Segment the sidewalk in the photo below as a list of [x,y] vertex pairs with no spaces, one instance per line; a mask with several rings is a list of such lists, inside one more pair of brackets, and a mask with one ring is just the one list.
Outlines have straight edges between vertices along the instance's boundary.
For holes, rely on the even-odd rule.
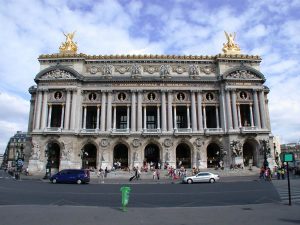
[[[114,184],[143,184],[147,183],[154,184],[179,183],[181,182],[181,178],[174,180],[167,175],[168,174],[167,170],[160,170],[160,180],[153,179],[153,172],[141,172],[141,179],[129,182],[129,178],[133,176],[134,172],[133,171],[129,172],[120,170],[115,170],[117,171],[112,171],[108,173],[106,178],[102,179],[97,176],[96,172],[90,172],[91,183],[95,184],[99,183]],[[202,169],[201,172],[205,172],[205,171],[217,174],[221,177],[222,181],[225,178],[236,177],[245,177],[246,180],[249,177],[253,178],[254,177],[258,177],[259,169],[255,168],[253,170],[243,169],[237,169],[233,170],[227,169],[222,170],[220,169],[217,170],[213,169]],[[21,180],[41,180],[47,182],[49,180],[43,180],[44,174],[33,175],[25,176],[23,173],[21,176]],[[191,169],[187,169],[187,177],[192,175]]]

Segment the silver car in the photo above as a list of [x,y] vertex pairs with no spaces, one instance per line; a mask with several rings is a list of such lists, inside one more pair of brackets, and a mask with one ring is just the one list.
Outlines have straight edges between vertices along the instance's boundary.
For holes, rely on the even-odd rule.
[[213,183],[219,180],[220,176],[209,172],[199,172],[199,173],[193,176],[185,177],[184,176],[183,183],[193,184],[191,183],[202,182],[208,182]]

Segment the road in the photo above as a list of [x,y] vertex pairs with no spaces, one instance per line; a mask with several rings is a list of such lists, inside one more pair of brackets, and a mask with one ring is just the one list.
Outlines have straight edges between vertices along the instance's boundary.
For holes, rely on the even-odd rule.
[[[214,206],[237,205],[251,204],[272,203],[280,201],[279,195],[271,183],[267,182],[244,181],[244,182],[222,182],[211,184],[207,183],[187,185],[187,184],[137,184],[127,185],[131,187],[130,202],[130,207],[191,207]],[[53,184],[36,180],[26,180],[18,181],[11,179],[3,179],[0,184],[0,205],[65,205],[88,206],[116,207],[120,206],[121,194],[120,189],[122,185],[118,184],[90,184],[86,185],[66,184]]]
[[[19,224],[26,225],[72,225],[116,224],[129,225],[163,224],[168,225],[192,225],[197,224],[214,225],[218,224],[243,225],[261,224],[262,219],[264,224],[283,225],[300,224],[300,205],[288,206],[282,203],[278,194],[272,183],[248,179],[236,180],[239,178],[229,179],[213,184],[195,184],[191,185],[177,184],[130,184],[132,191],[127,213],[120,211],[121,203],[121,194],[120,190],[121,184],[100,184],[94,183],[86,185],[68,184],[53,184],[39,180],[25,180],[17,181],[10,178],[6,178],[0,174],[0,225],[15,225]],[[283,188],[284,181],[280,181]]]

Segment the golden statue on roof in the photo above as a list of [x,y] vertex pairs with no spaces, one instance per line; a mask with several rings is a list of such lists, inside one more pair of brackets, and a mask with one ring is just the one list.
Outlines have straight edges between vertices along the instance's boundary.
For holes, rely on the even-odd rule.
[[229,34],[225,31],[224,30],[227,41],[228,42],[223,44],[223,49],[222,49],[225,54],[241,54],[241,50],[237,44],[235,43],[236,33],[234,32],[233,34],[229,33]]
[[75,36],[75,30],[74,32],[65,34],[63,31],[63,33],[66,38],[66,41],[62,43],[60,47],[59,46],[60,53],[75,53],[76,55],[77,51],[77,43],[75,42],[73,42],[74,34]]

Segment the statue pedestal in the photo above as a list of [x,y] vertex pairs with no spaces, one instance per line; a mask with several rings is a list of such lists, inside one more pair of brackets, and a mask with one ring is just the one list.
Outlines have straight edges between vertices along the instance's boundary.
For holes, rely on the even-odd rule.
[[70,168],[75,169],[79,169],[81,168],[81,164],[79,163],[73,163],[69,161],[65,160],[61,160],[60,163],[60,168],[59,168],[60,170],[65,169],[72,169]]
[[237,157],[235,157],[234,160],[234,164],[237,164],[235,165],[239,164],[243,165],[243,158],[239,156]]

